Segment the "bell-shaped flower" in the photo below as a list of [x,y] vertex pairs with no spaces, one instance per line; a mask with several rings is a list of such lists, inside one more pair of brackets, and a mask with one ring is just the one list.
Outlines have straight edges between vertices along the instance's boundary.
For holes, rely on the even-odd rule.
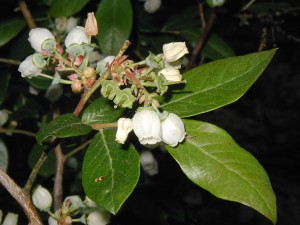
[[145,172],[151,176],[152,176],[158,173],[158,163],[156,159],[154,158],[153,154],[149,151],[143,151],[140,155],[140,162],[142,167]]
[[182,120],[175,114],[173,113],[169,113],[165,120],[164,119],[161,125],[162,131],[162,138],[163,142],[171,146],[171,147],[175,147],[178,143],[183,141],[185,137],[186,134],[184,124]]
[[179,70],[175,69],[166,69],[166,68],[161,70],[157,73],[160,74],[162,74],[166,79],[169,82],[178,82],[182,80],[182,75],[181,75]]
[[88,17],[86,21],[85,28],[85,33],[88,35],[92,36],[96,36],[98,34],[98,30],[97,21],[95,17],[93,12],[89,13],[88,12]]
[[34,190],[34,191],[32,195],[32,199],[33,203],[39,210],[44,211],[48,211],[50,208],[52,204],[52,197],[49,191],[40,185]]
[[43,50],[49,50],[56,47],[56,43],[55,38],[51,32],[48,29],[44,28],[34,28],[36,29],[32,29],[29,33],[29,39],[28,39],[33,49],[34,47],[35,51],[42,53]]
[[127,138],[129,133],[133,128],[133,123],[131,119],[127,118],[120,118],[118,121],[118,126],[116,136],[116,141],[117,141],[122,144],[124,144]]
[[160,119],[158,115],[155,111],[149,109],[145,109],[141,111],[139,111],[134,115],[133,120],[133,129],[141,144],[146,145],[153,145],[161,141],[161,124]]
[[65,39],[65,44],[66,48],[73,44],[77,44],[81,45],[82,43],[86,43],[86,45],[89,41],[89,38],[87,34],[85,32],[84,27],[80,26],[77,26],[71,30],[68,34]]
[[71,211],[74,214],[78,213],[84,206],[84,205],[81,199],[78,195],[72,195],[74,196],[70,196],[66,197],[63,203],[63,207],[68,207],[70,213]]
[[185,42],[171,42],[173,43],[164,44],[163,47],[163,52],[164,60],[168,62],[173,62],[179,59],[184,56],[184,55],[188,53],[188,50],[185,44]]
[[86,221],[88,225],[105,225],[110,223],[110,214],[108,212],[104,211],[93,211],[95,212],[91,212],[87,217]]
[[146,0],[144,4],[144,8],[146,12],[150,13],[154,13],[155,12],[160,8],[161,4],[161,0]]
[[[20,215],[8,212],[3,221],[2,225],[17,225],[18,223],[18,216]],[[0,224],[1,222],[1,217],[0,219]]]
[[38,68],[33,62],[33,55],[29,55],[24,61],[23,60],[19,66],[18,70],[21,74],[22,77],[26,77],[30,78],[33,77],[38,76],[42,69]]

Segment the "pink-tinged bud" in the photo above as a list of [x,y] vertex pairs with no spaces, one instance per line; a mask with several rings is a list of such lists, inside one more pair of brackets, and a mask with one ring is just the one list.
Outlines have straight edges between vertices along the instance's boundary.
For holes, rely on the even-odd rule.
[[73,82],[71,86],[72,90],[74,93],[78,93],[82,91],[83,87],[82,83],[78,80],[77,80]]
[[68,76],[68,79],[74,81],[78,79],[78,75],[76,74],[72,74]]
[[63,49],[61,45],[59,44],[57,44],[56,49],[59,54],[63,54]]
[[88,17],[86,21],[85,28],[85,33],[90,36],[96,36],[98,34],[98,30],[97,21],[95,17],[93,11],[92,13],[88,13]]

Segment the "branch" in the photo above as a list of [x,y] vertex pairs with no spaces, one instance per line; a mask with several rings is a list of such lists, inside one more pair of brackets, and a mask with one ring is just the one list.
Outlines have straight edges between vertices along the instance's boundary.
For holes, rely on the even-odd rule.
[[216,17],[214,12],[212,12],[210,16],[209,20],[206,26],[202,31],[200,34],[196,45],[192,52],[191,59],[190,59],[188,64],[186,68],[186,71],[191,69],[193,66],[195,62],[197,57],[200,53],[202,50],[204,46],[204,44],[211,29],[214,23]]
[[63,191],[63,175],[65,158],[60,144],[58,145],[57,145],[55,149],[56,161],[56,173],[54,183],[54,209],[56,210],[60,209],[62,205]]
[[28,25],[30,29],[32,29],[36,28],[36,24],[31,14],[30,10],[29,10],[25,1],[26,0],[19,0],[18,5],[19,3],[19,7]]
[[8,133],[23,134],[31,137],[35,137],[36,135],[35,133],[24,130],[14,129],[7,129],[0,127],[0,133]]
[[29,225],[43,225],[43,224],[31,200],[30,196],[15,183],[4,171],[0,169],[0,182],[6,189],[16,201],[20,204],[24,211],[29,221]]
[[4,58],[0,58],[0,63],[5,63],[15,65],[19,65],[21,62],[17,60]]

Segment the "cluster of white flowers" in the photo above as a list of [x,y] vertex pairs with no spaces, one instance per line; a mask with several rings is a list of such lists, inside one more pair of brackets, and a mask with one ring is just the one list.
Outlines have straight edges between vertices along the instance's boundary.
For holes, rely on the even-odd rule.
[[[100,208],[97,204],[87,197],[83,202],[78,195],[75,195],[66,197],[63,203],[62,208],[64,210],[60,210],[54,213],[50,213],[50,209],[52,204],[52,197],[48,190],[43,187],[40,184],[34,191],[32,195],[32,200],[34,204],[39,210],[47,212],[51,215],[48,220],[49,225],[57,225],[60,218],[64,218],[66,220],[72,221],[71,216],[76,215],[80,212],[83,212],[85,208],[89,209],[87,214],[84,213],[79,220],[84,224],[91,225],[107,225],[110,221],[110,214],[106,211]],[[65,216],[61,217],[60,213],[65,213]],[[15,223],[10,223],[11,225]]]
[[143,145],[154,145],[162,141],[172,147],[174,147],[184,140],[186,134],[185,129],[183,122],[176,114],[167,112],[159,113],[155,111],[150,108],[144,108],[137,111],[132,120],[127,118],[120,118],[118,122],[118,128],[117,132],[116,139],[119,143],[124,143],[127,138],[128,134],[132,129],[138,138],[140,143]]

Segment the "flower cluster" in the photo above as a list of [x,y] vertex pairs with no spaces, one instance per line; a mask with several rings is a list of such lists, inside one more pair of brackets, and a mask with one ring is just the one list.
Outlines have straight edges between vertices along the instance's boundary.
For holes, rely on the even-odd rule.
[[177,115],[173,113],[169,113],[165,111],[162,113],[157,112],[156,110],[152,110],[152,108],[140,108],[134,116],[132,120],[127,118],[122,118],[118,121],[126,121],[126,126],[124,122],[118,122],[118,129],[116,139],[119,143],[124,143],[127,138],[128,134],[132,129],[138,138],[139,142],[143,145],[154,145],[162,141],[172,147],[174,147],[184,140],[186,134],[185,129],[183,122]]
[[[83,202],[80,197],[76,195],[66,197],[64,201],[61,209],[53,213],[50,210],[52,203],[52,197],[48,190],[39,185],[34,191],[32,195],[32,200],[34,204],[39,210],[43,211],[48,212],[50,216],[47,222],[51,225],[64,224],[71,224],[75,221],[79,221],[84,224],[91,225],[107,225],[110,221],[110,214],[99,207],[97,204],[87,197]],[[78,215],[82,214],[80,218],[77,219],[71,218],[75,216],[78,217]]]

